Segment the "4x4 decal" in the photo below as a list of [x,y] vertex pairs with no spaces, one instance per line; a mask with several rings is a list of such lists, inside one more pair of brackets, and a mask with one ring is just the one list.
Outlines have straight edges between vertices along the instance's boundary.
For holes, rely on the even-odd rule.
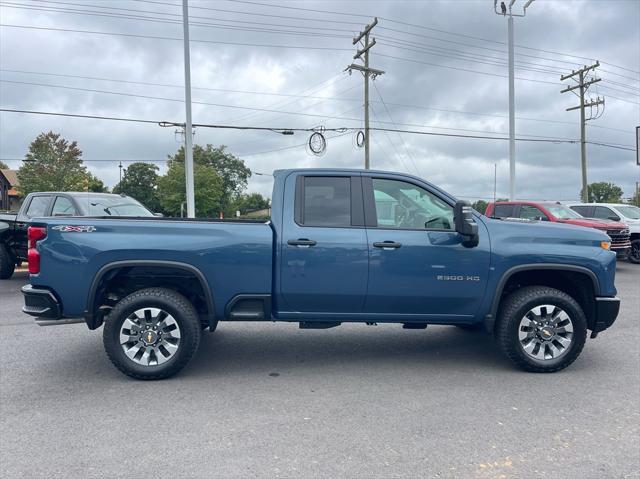
[[71,232],[90,233],[96,231],[96,227],[92,226],[85,226],[63,225],[59,225],[52,228],[53,230],[57,230],[61,232]]

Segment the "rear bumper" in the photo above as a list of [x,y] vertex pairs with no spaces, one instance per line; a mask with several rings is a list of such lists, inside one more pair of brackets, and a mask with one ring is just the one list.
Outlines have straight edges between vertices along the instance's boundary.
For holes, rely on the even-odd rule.
[[618,315],[620,306],[620,299],[616,297],[595,297],[596,313],[596,319],[593,327],[591,336],[592,338],[596,337],[598,333],[607,329],[614,323]]
[[39,318],[54,319],[59,319],[62,317],[60,304],[51,291],[45,289],[35,288],[31,285],[26,285],[21,288],[25,303],[21,310],[25,313]]

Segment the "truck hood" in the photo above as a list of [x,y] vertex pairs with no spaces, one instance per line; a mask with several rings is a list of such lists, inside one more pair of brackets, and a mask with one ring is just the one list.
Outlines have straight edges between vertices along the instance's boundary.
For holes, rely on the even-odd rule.
[[[599,246],[601,241],[611,241],[604,231],[607,227],[594,228],[572,223],[562,223],[532,220],[532,221],[501,219],[482,217],[482,220],[486,225],[492,237],[517,237],[521,242],[528,238],[528,242],[574,244]],[[605,226],[612,222],[604,222]],[[621,223],[613,223],[619,225]]]
[[594,228],[602,230],[621,230],[627,228],[626,224],[616,221],[598,219],[588,218],[574,219],[558,219],[557,222],[559,223],[571,225],[581,226],[590,228]]

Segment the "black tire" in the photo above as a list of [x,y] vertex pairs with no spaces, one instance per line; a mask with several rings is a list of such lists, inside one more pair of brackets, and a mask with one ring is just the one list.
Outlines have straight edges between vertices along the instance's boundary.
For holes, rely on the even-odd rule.
[[627,260],[631,263],[636,264],[640,264],[640,239],[636,239],[631,242],[631,245],[632,243],[631,249],[628,255]]
[[[179,372],[190,360],[197,350],[201,336],[201,329],[199,316],[191,303],[182,295],[172,290],[161,288],[149,288],[137,291],[122,299],[114,308],[106,319],[103,334],[103,341],[106,353],[111,361],[120,371],[129,376],[137,379],[152,380],[167,378]],[[120,342],[120,331],[125,320],[136,311],[145,308],[158,308],[170,314],[178,325],[180,333],[180,338],[177,349],[167,361],[161,364],[149,365],[139,364],[126,355]]]
[[0,244],[0,279],[9,279],[13,274],[16,266],[15,261],[13,257],[7,248],[7,246],[3,244]]
[[[506,298],[501,306],[495,333],[498,344],[502,352],[520,369],[531,372],[549,373],[559,371],[567,367],[575,361],[580,354],[586,341],[587,329],[587,322],[583,311],[579,304],[570,296],[563,292],[556,289],[544,286],[528,286],[513,293]],[[536,359],[527,354],[521,344],[518,336],[521,320],[532,308],[546,304],[556,306],[564,310],[570,319],[573,329],[573,334],[571,342],[566,351],[557,357],[550,359]]]

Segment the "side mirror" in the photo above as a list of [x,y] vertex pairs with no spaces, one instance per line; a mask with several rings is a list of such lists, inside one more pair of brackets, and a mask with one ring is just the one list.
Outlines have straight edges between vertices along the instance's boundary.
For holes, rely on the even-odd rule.
[[608,219],[614,221],[620,221],[620,217],[616,216],[609,216]]
[[454,207],[454,217],[455,231],[463,237],[463,246],[468,247],[473,247],[477,246],[479,241],[478,226],[474,219],[471,204],[467,201],[457,201]]
[[159,217],[164,217],[163,213],[156,212],[152,214],[154,215],[152,216]]

